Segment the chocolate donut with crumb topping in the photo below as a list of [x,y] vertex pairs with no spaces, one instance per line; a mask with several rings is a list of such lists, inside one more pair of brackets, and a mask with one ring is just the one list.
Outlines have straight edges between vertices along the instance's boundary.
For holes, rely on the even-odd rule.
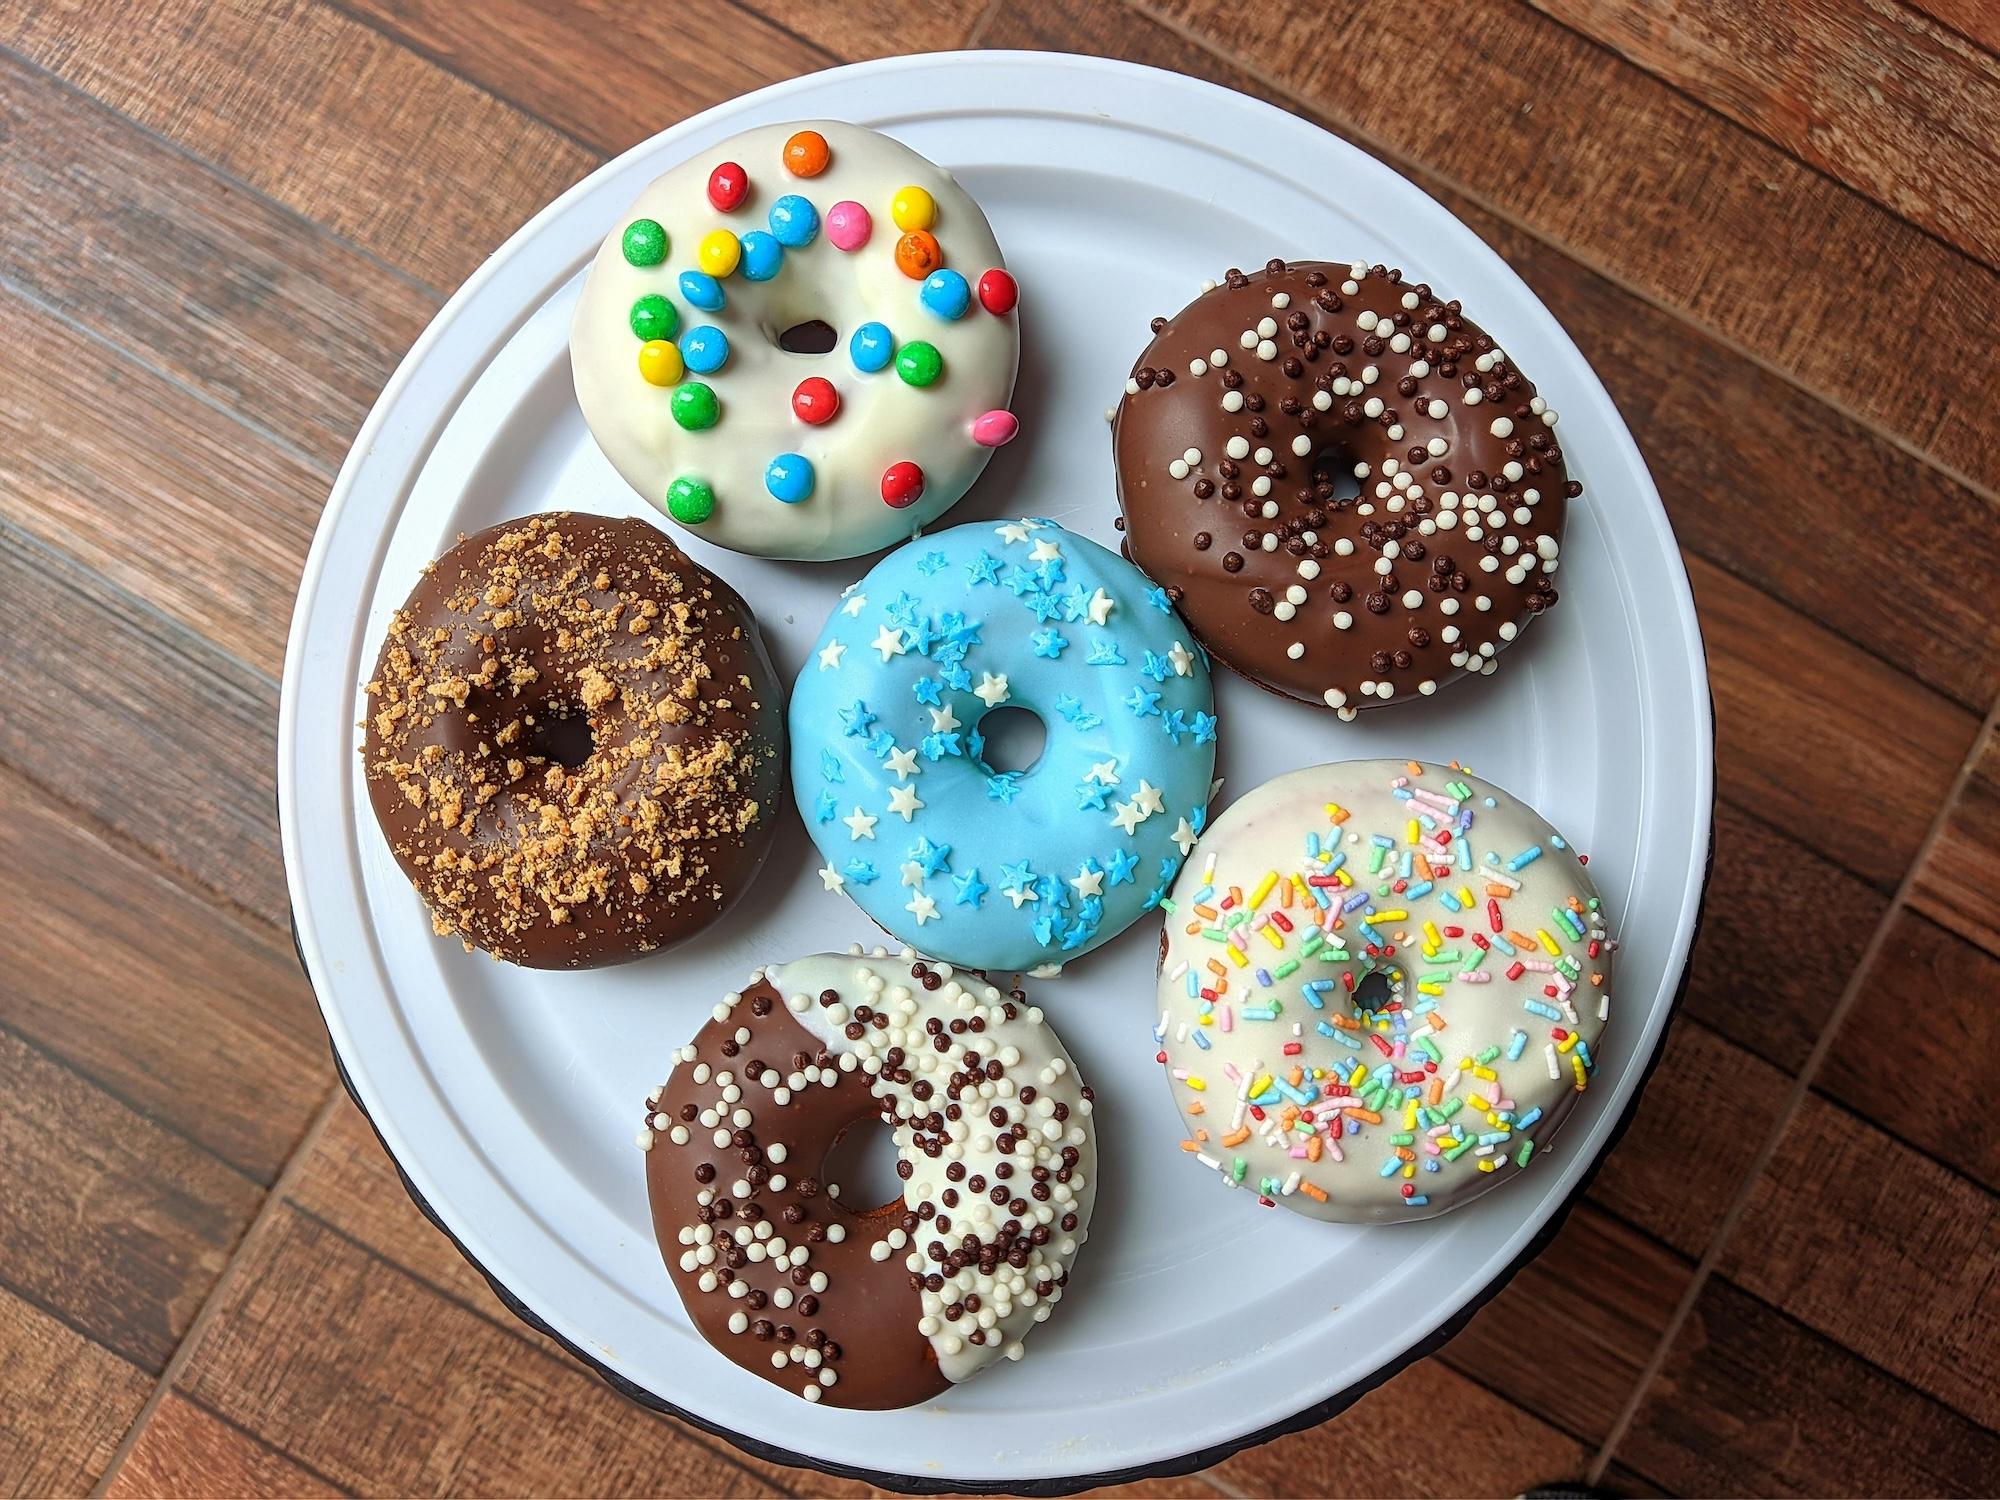
[[1233,270],[1172,319],[1157,319],[1115,417],[1116,464],[1129,557],[1166,591],[1211,654],[1266,688],[1352,716],[1360,709],[1431,694],[1458,675],[1493,672],[1497,655],[1530,619],[1552,606],[1567,504],[1580,493],[1555,438],[1556,415],[1496,341],[1430,288],[1386,267],[1272,260],[1258,273]]
[[436,932],[533,968],[587,968],[625,961],[692,936],[719,918],[753,880],[771,845],[784,785],[782,695],[748,605],[645,521],[556,512],[504,524],[462,539],[430,567],[392,620],[368,692],[363,758],[372,803],[395,857],[429,907]]

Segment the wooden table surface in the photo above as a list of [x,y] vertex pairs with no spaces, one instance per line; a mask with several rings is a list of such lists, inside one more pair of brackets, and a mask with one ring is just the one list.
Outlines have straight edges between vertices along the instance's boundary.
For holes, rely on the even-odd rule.
[[1495,1492],[1585,1475],[1624,1492],[1989,1492],[2000,1472],[2000,1138],[1993,1101],[2000,1042],[2000,377],[2000,11],[1987,0],[1294,0],[579,1],[301,0],[18,0],[0,6],[0,1174],[0,1488],[13,1492],[816,1492],[848,1486],[762,1464],[625,1402],[513,1319],[414,1209],[333,1075],[319,1018],[292,956],[273,810],[277,686],[295,582],[333,473],[379,387],[447,293],[528,215],[611,153],[737,92],[849,59],[961,45],[1101,51],[1210,78],[1274,100],[1375,153],[1447,203],[1526,277],[1575,336],[1628,416],[1667,500],[1702,611],[1720,736],[1716,869],[1689,997],[1631,1131],[1551,1248],[1452,1343],[1334,1421],[1147,1493]]

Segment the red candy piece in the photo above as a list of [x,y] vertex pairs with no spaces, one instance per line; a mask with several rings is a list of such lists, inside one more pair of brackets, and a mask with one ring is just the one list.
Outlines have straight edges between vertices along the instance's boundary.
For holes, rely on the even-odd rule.
[[881,494],[884,502],[893,508],[905,508],[914,503],[924,492],[924,473],[916,463],[901,461],[891,465],[884,473],[881,482]]
[[741,165],[732,161],[724,161],[713,170],[708,180],[707,195],[710,202],[720,212],[731,212],[740,206],[746,198],[749,184],[746,171]]
[[1018,301],[1018,284],[1012,275],[1000,268],[991,268],[982,274],[977,285],[977,293],[982,306],[991,314],[1001,316],[1013,310]]
[[792,396],[792,408],[798,419],[810,425],[821,425],[831,420],[839,410],[840,398],[836,389],[826,378],[810,377],[799,383]]

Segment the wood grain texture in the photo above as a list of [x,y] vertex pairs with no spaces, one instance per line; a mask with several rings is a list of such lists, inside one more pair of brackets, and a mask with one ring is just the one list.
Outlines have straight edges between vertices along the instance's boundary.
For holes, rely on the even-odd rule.
[[[1985,1427],[2000,1426],[2000,1269],[2000,1197],[1885,1134],[1843,1108],[1812,1093],[1791,1123],[1750,1199],[1743,1231],[1726,1245],[1720,1265],[1724,1275],[1786,1313]],[[1850,1033],[1839,1039],[1879,1065],[1884,1051],[1869,1033]],[[1900,1086],[1885,1072],[1879,1086]]]
[[71,811],[43,797],[12,773],[0,769],[0,868],[36,871],[31,881],[0,883],[0,928],[12,934],[0,991],[0,1023],[138,1112],[206,1148],[255,1182],[270,1183],[289,1154],[331,1079],[318,1013],[284,937],[197,898],[160,868],[78,825]]
[[595,165],[593,155],[570,139],[357,21],[309,0],[226,0],[211,7],[172,3],[138,13],[118,0],[56,0],[0,12],[0,42],[337,234],[442,290],[453,287],[530,214]]
[[0,518],[0,682],[8,707],[0,717],[0,759],[222,899],[276,925],[285,921],[285,886],[276,837],[274,728],[278,694],[275,683],[116,588],[74,559]]
[[435,309],[435,297],[301,217],[250,191],[30,64],[0,54],[0,199],[9,205],[6,250],[0,278],[24,297],[73,321],[112,347],[121,359],[150,366],[327,466],[336,465],[389,372]]
[[844,61],[936,50],[950,50],[968,45],[972,31],[988,0],[848,0],[838,5],[812,0],[747,0],[746,5]]
[[[1844,1023],[1813,1082],[1816,1088],[1926,1155],[2000,1193],[2000,1121],[1981,1087],[1952,1086],[2000,1054],[2000,958],[1906,909],[1896,915]],[[1892,1087],[1883,1063],[1891,1047],[1906,1078],[1925,1081],[1917,1087]]]
[[1669,0],[1643,5],[1604,5],[1582,0],[1530,0],[1541,10],[1695,99],[1989,265],[2000,264],[2000,204],[1992,189],[2000,170],[2000,59],[1895,0],[1794,0],[1778,5],[1749,0]]
[[140,1410],[152,1386],[151,1377],[55,1317],[9,1293],[0,1290],[0,1396],[6,1403],[6,1419],[0,1422],[0,1490],[10,1495],[81,1494],[101,1476],[127,1427]]
[[[1453,185],[1663,305],[1689,317],[1992,490],[2000,481],[2000,451],[1988,440],[1996,417],[1971,376],[2000,338],[2000,277],[1539,14],[1511,5],[1383,0],[1339,7],[1244,7],[1229,0],[1149,0],[1141,8],[1263,75],[1333,121],[1397,156],[1439,164]],[[1412,107],[1412,100],[1438,96],[1440,49],[1449,49],[1448,107]]]
[[1990,53],[2000,53],[2000,12],[1984,0],[1911,0],[1912,8],[1952,28]]
[[1882,1373],[1721,1279],[1709,1282],[1617,1451],[1620,1461],[1654,1483],[1682,1495],[1977,1495],[1989,1493],[2000,1456],[2000,1437]]
[[254,1211],[261,1193],[249,1179],[88,1083],[9,1029],[0,1028],[0,1158],[7,1162],[7,1209],[0,1216],[0,1287],[58,1316],[72,1328],[150,1375],[161,1371]]
[[1989,728],[1976,750],[1971,770],[1917,873],[1909,899],[1918,910],[1994,955],[2000,956],[2000,733]]
[[347,1493],[263,1442],[176,1393],[169,1393],[149,1420],[140,1437],[104,1491],[105,1495],[146,1500],[152,1497],[254,1496],[320,1497]]

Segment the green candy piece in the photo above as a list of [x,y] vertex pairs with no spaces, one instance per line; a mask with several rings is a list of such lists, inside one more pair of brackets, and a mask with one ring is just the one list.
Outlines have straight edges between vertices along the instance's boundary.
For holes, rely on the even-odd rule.
[[895,363],[898,375],[905,383],[914,387],[927,387],[938,381],[943,369],[942,357],[936,346],[924,341],[912,341],[902,346],[896,354]]
[[622,242],[623,254],[628,263],[637,267],[650,267],[660,265],[667,256],[668,237],[663,227],[658,221],[648,218],[641,218],[633,221],[624,232]]
[[671,399],[670,407],[673,418],[681,428],[692,431],[706,429],[715,425],[719,417],[719,403],[712,388],[700,381],[687,381],[676,388]]
[[667,490],[666,502],[669,515],[678,522],[689,525],[698,525],[708,520],[714,513],[715,501],[713,490],[705,481],[683,475],[672,481]]
[[663,294],[650,293],[637,298],[630,311],[629,322],[632,332],[642,341],[671,340],[678,329],[680,320],[676,309]]

